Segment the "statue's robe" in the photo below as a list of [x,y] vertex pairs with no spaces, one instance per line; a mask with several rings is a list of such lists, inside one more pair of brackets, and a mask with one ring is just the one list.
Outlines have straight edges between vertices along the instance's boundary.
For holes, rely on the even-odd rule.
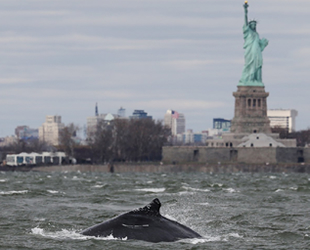
[[244,40],[244,44],[243,48],[245,49],[245,62],[242,75],[240,82],[241,83],[245,85],[249,84],[250,86],[254,82],[262,83],[262,67],[263,63],[262,52],[266,45],[263,44],[261,39],[259,38],[259,34],[255,31],[250,28],[249,25],[244,25],[243,28]]

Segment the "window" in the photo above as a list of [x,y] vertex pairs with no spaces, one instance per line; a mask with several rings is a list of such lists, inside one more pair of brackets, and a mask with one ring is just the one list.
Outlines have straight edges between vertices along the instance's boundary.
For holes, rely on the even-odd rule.
[[258,107],[261,107],[261,99],[258,99]]
[[256,99],[253,99],[253,107],[256,107]]
[[248,107],[251,107],[251,99],[248,99]]

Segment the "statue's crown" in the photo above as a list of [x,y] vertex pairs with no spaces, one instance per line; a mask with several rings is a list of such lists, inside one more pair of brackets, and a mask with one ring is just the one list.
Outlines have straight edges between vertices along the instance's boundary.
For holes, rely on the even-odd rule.
[[252,23],[257,23],[257,20],[253,20],[255,19],[251,20],[250,19],[249,24]]

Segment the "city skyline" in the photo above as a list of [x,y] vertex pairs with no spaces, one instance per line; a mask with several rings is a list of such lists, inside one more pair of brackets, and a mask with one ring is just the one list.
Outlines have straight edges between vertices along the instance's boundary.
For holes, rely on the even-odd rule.
[[[72,122],[82,126],[86,124],[87,117],[94,115],[94,105],[98,101],[100,113],[115,113],[122,105],[130,115],[136,109],[143,109],[156,119],[162,119],[167,109],[178,110],[186,115],[187,127],[199,132],[212,127],[213,118],[218,117],[232,119],[234,115],[234,99],[231,93],[236,90],[242,71],[244,59],[242,27],[244,19],[242,6],[244,1],[223,1],[156,0],[144,1],[139,0],[91,1],[71,0],[64,2],[21,1],[2,0],[0,36],[2,65],[0,69],[0,121],[0,137],[12,135],[16,127],[22,125],[37,127],[42,125],[46,115],[61,115],[65,124]],[[309,64],[310,47],[309,38],[310,25],[308,21],[310,2],[303,0],[290,1],[280,0],[269,1],[263,0],[259,1],[249,0],[249,17],[259,20],[257,28],[261,38],[266,37],[270,42],[264,53],[263,80],[266,92],[270,93],[268,100],[268,109],[298,109],[296,129],[307,129],[310,125],[310,117],[308,116]]]

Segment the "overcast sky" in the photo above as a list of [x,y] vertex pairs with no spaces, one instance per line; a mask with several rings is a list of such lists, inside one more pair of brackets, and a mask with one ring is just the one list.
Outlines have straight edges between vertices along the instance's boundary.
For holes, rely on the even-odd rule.
[[[100,113],[116,113],[121,106],[125,108],[127,116],[131,115],[134,109],[143,109],[156,119],[163,119],[166,109],[173,109],[185,115],[187,128],[198,132],[212,127],[212,119],[219,117],[232,120],[234,113],[234,99],[231,93],[237,90],[237,85],[242,73],[244,59],[242,26],[244,21],[243,0],[237,0],[1,0],[0,17],[0,137],[14,134],[15,126],[26,125],[37,129],[45,120],[46,115],[61,115],[65,124],[73,122],[81,126],[85,125],[87,117],[94,115],[97,101]],[[307,129],[310,124],[310,0],[249,0],[249,18],[258,20],[257,30],[261,38],[265,37],[270,41],[264,52],[263,81],[265,85],[265,90],[270,93],[267,102],[269,109],[294,109],[298,110],[297,129]]]

